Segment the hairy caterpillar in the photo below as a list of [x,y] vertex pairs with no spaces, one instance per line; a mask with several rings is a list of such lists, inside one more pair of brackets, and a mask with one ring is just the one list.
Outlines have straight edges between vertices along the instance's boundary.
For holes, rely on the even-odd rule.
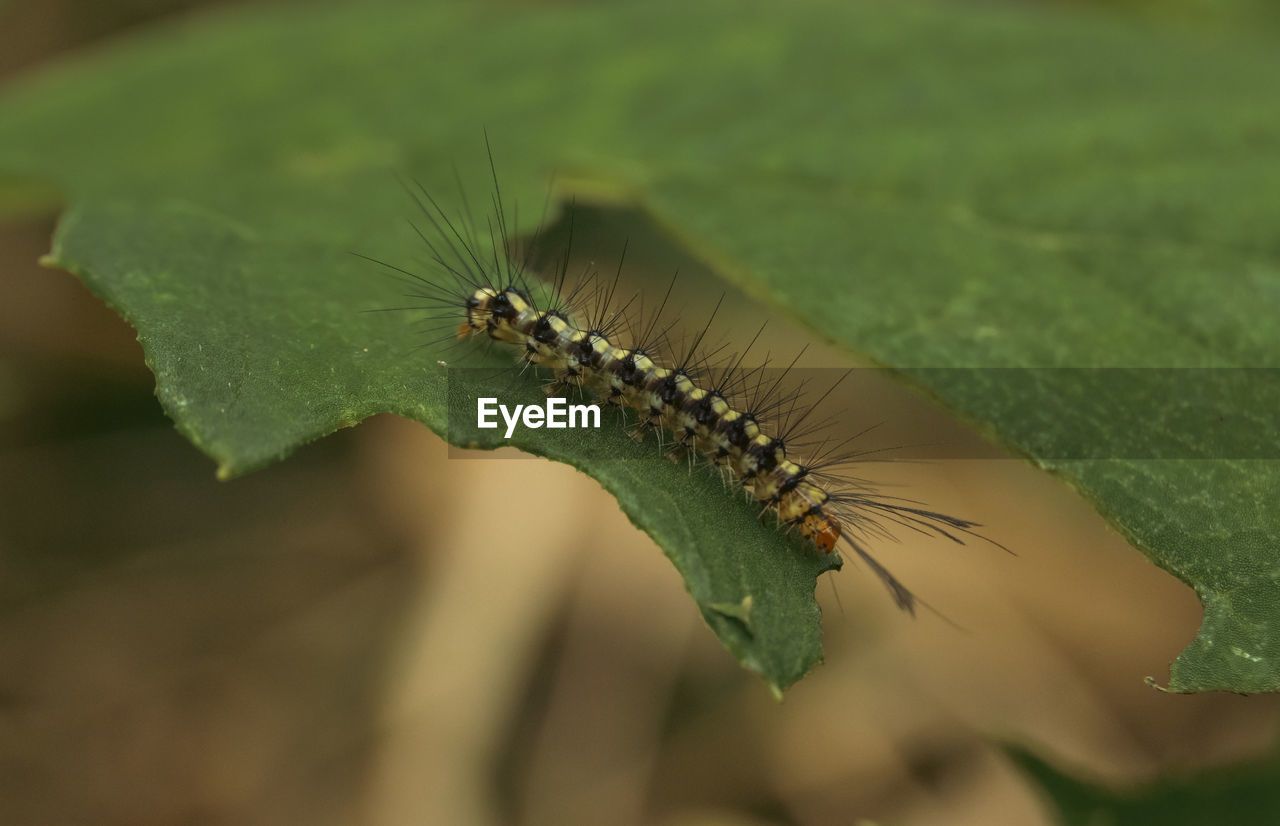
[[870,554],[863,542],[870,533],[888,534],[896,527],[935,534],[962,544],[964,535],[976,536],[977,523],[933,511],[915,502],[879,493],[859,480],[854,484],[839,473],[866,453],[846,450],[847,443],[809,445],[817,426],[805,424],[844,376],[814,403],[797,404],[798,395],[782,381],[796,361],[778,376],[765,378],[765,365],[743,367],[754,340],[737,355],[723,356],[722,349],[702,347],[720,305],[687,347],[674,347],[670,333],[676,323],[665,314],[675,278],[656,312],[644,314],[637,296],[616,302],[623,261],[611,280],[591,268],[570,279],[568,250],[561,254],[551,284],[533,278],[532,255],[544,230],[540,224],[522,257],[509,253],[510,230],[491,153],[493,194],[486,234],[478,231],[467,208],[452,218],[423,185],[405,186],[427,224],[413,227],[427,250],[432,272],[425,274],[369,258],[411,282],[414,304],[396,309],[427,309],[446,332],[441,338],[464,344],[475,337],[509,346],[523,367],[550,370],[551,378],[544,388],[548,395],[584,394],[599,405],[631,412],[631,436],[641,442],[652,432],[668,458],[699,457],[760,505],[762,514],[772,512],[785,529],[797,531],[823,554],[849,548],[877,574],[899,607],[913,613],[918,598]]

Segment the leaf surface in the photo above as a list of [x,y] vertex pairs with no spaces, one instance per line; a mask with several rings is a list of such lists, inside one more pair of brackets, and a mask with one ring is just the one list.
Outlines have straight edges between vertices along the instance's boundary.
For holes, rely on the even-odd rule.
[[1280,763],[1273,754],[1255,762],[1217,769],[1190,776],[1167,776],[1135,788],[1114,789],[1066,776],[1042,760],[1024,752],[1014,750],[1011,755],[1020,768],[1038,785],[1057,814],[1056,821],[1066,826],[1090,826],[1103,823],[1125,824],[1129,826],[1195,826],[1206,823],[1260,823],[1273,819],[1280,810],[1280,800],[1275,779]]

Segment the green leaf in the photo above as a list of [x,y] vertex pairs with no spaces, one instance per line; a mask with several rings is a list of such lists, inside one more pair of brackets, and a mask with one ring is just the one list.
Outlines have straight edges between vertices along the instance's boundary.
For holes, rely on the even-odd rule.
[[1216,769],[1196,775],[1168,776],[1135,788],[1113,789],[1078,780],[1063,774],[1040,759],[1023,751],[1011,751],[1014,760],[1044,792],[1063,826],[1104,826],[1111,824],[1130,826],[1196,826],[1209,823],[1239,824],[1272,822],[1280,813],[1280,788],[1275,784],[1280,761],[1274,756],[1252,763]]
[[[1273,193],[1280,188],[1280,112],[1270,105],[1280,52],[1252,36],[1200,38],[1086,13],[947,4],[655,3],[538,10],[396,3],[255,11],[152,34],[13,88],[0,101],[0,175],[57,185],[69,202],[49,261],[77,273],[138,329],[166,411],[228,476],[261,466],[322,435],[384,409],[415,418],[458,443],[496,444],[450,425],[446,395],[476,389],[434,365],[446,352],[417,352],[380,317],[355,312],[389,303],[352,250],[400,263],[422,258],[395,171],[449,193],[454,162],[466,189],[486,192],[481,127],[495,139],[508,198],[535,213],[553,169],[639,205],[747,290],[876,363],[890,366],[993,437],[1067,479],[1151,558],[1195,587],[1206,607],[1205,626],[1172,668],[1171,689],[1259,691],[1280,689],[1280,592],[1276,380],[1266,371],[1190,387],[1199,413],[1133,419],[1133,395],[1089,369],[1109,366],[1180,368],[1274,367],[1280,341],[1280,223]],[[601,480],[679,566],[704,615],[738,657],[783,688],[820,657],[812,578],[828,563],[790,548],[711,478],[667,465],[613,431],[589,451],[543,432],[517,446],[577,465]],[[1222,458],[1221,421],[1257,434],[1243,454]],[[993,367],[1044,367],[1029,384]]]

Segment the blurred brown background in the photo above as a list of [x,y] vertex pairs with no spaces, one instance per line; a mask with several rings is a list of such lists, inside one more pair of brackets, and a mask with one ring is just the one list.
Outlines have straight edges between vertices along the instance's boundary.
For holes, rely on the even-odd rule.
[[[1167,678],[1167,664],[1194,634],[1201,614],[1193,593],[1130,548],[1062,484],[1013,459],[958,460],[876,467],[875,477],[943,510],[979,520],[1016,558],[988,546],[908,541],[880,548],[884,562],[962,628],[926,615],[914,621],[896,612],[876,582],[853,564],[821,586],[828,660],[777,704],[760,681],[739,669],[706,629],[671,565],[587,476],[540,460],[455,461],[424,427],[384,416],[305,448],[285,463],[227,484],[214,481],[213,464],[182,439],[160,412],[133,332],[67,274],[37,267],[53,225],[53,215],[0,220],[0,794],[0,823],[665,824],[845,824],[864,818],[904,824],[1047,824],[1038,797],[999,751],[999,741],[1021,742],[1079,775],[1122,782],[1257,754],[1275,739],[1276,697],[1168,696],[1143,683]],[[158,17],[189,17],[197,2],[60,2],[0,5],[0,69],[10,77]],[[870,420],[913,421],[922,441],[958,445],[974,438],[903,390],[879,384],[859,389]],[[623,214],[580,217],[602,250],[645,230]],[[649,266],[668,273],[670,250],[657,250]]]

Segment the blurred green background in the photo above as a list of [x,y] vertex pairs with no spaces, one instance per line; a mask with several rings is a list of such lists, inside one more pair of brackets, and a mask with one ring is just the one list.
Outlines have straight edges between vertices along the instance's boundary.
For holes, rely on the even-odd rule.
[[[777,705],[756,678],[740,670],[707,632],[670,565],[590,478],[541,460],[445,461],[445,445],[419,425],[384,416],[305,448],[288,461],[225,485],[160,412],[133,333],[66,273],[38,269],[55,214],[0,221],[0,702],[0,823],[845,824],[861,818],[903,824],[1054,823],[1053,808],[997,743],[1016,741],[1071,775],[1123,785],[1261,755],[1275,739],[1276,697],[1167,696],[1145,686],[1195,633],[1201,613],[1192,591],[1146,562],[1064,487],[1015,460],[957,460],[885,471],[931,505],[980,520],[1020,556],[905,542],[893,551],[894,569],[965,628],[901,617],[865,575],[842,576],[822,591],[827,661]],[[138,2],[10,2],[0,6],[0,69],[9,80],[154,23],[197,26],[221,4]],[[1215,38],[1245,30],[1270,38],[1280,17],[1271,3],[1142,2],[1088,3],[1086,13],[1119,16]],[[625,237],[654,236],[632,259],[637,271],[667,272],[681,253],[633,215],[601,210],[581,218],[602,258]],[[870,403],[881,417],[913,420],[930,440],[957,442],[972,438],[909,395],[884,387]],[[520,533],[476,552],[475,530],[493,521],[496,502]],[[1250,803],[1264,823],[1268,798]]]

